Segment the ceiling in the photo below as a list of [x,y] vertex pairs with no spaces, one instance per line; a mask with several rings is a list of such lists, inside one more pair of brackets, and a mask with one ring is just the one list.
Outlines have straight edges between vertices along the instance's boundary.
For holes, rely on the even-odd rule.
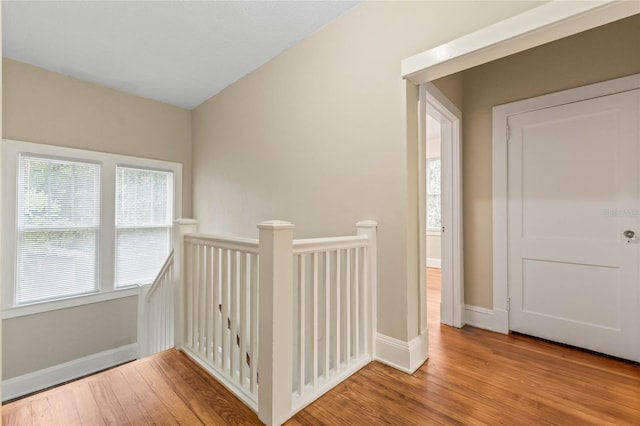
[[129,93],[189,109],[193,108],[311,34],[357,4],[357,1],[78,1],[4,1],[2,7],[3,53],[5,57]]

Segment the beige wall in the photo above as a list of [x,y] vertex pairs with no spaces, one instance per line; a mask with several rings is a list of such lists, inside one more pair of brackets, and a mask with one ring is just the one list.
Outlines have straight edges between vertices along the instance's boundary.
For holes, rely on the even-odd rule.
[[183,217],[191,217],[191,136],[190,111],[163,103],[127,94],[5,58],[3,85],[4,89],[3,134],[4,138],[76,148],[178,162],[183,164]]
[[[11,60],[3,59],[3,134],[4,138],[165,160],[183,163],[183,215],[189,217],[191,213],[191,152],[190,111],[119,92]],[[3,364],[3,380],[109,349],[135,342],[137,322],[136,311],[136,296],[117,300],[11,319],[3,321],[5,331],[2,342]]]
[[465,293],[465,303],[488,308],[492,308],[492,181],[492,110],[493,106],[640,72],[640,14],[636,16],[471,69],[463,72],[463,150]]
[[257,235],[256,224],[269,219],[289,220],[296,224],[295,237],[324,236],[355,233],[354,224],[360,219],[373,219],[379,222],[378,299],[378,330],[382,333],[405,341],[418,335],[418,215],[416,106],[418,89],[400,78],[400,64],[402,59],[537,5],[523,2],[364,2],[192,111],[194,214],[205,232],[251,236]]
[[69,309],[62,309],[40,314],[26,316],[3,321],[3,379],[7,379],[79,358],[136,342],[137,324],[137,297],[129,297],[121,299],[85,305]]

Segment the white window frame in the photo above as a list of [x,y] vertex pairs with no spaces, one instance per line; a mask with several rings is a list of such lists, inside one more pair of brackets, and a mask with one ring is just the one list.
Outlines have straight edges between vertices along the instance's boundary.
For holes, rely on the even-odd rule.
[[[3,267],[1,276],[2,280],[2,318],[5,319],[131,296],[138,294],[138,286],[115,288],[115,206],[116,166],[132,167],[174,172],[174,187],[173,220],[182,216],[182,164],[173,162],[49,145],[5,139],[2,142],[2,191],[3,207],[2,224],[4,231],[2,245]],[[17,205],[18,163],[20,154],[66,159],[75,161],[97,163],[101,165],[101,216],[99,233],[98,292],[20,305],[15,305],[17,227]]]

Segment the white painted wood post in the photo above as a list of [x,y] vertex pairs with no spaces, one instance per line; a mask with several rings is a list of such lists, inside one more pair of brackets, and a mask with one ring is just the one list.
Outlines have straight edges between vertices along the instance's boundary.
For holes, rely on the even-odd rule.
[[259,376],[258,395],[258,411],[259,419],[268,426],[281,424],[291,416],[292,402],[292,343],[293,275],[292,270],[293,224],[281,221],[267,221],[259,224],[259,287],[258,291],[259,331],[259,351],[258,372]]
[[197,221],[192,219],[178,219],[173,222],[172,235],[172,242],[174,253],[174,262],[172,282],[174,287],[174,345],[176,349],[181,349],[183,344],[184,326],[184,317],[185,313],[184,306],[185,266],[184,259],[185,255],[184,238],[185,234],[197,232]]
[[138,297],[138,317],[137,340],[138,359],[145,357],[149,355],[149,326],[148,313],[146,309],[146,296],[151,285],[145,285],[143,286],[139,286]]
[[368,351],[373,360],[376,354],[375,345],[377,330],[377,226],[377,222],[370,220],[363,220],[356,224],[358,235],[368,235],[368,244],[366,253],[366,269],[364,273],[366,274],[366,285],[365,289],[369,305],[369,310],[365,326],[365,333]]

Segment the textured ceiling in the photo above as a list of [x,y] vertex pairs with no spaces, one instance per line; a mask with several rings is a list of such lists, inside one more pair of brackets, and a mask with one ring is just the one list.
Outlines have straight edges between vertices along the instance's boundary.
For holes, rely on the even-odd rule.
[[6,57],[122,91],[189,109],[193,108],[303,39],[354,6],[358,2],[306,1],[106,1],[4,1],[2,7],[3,53]]

